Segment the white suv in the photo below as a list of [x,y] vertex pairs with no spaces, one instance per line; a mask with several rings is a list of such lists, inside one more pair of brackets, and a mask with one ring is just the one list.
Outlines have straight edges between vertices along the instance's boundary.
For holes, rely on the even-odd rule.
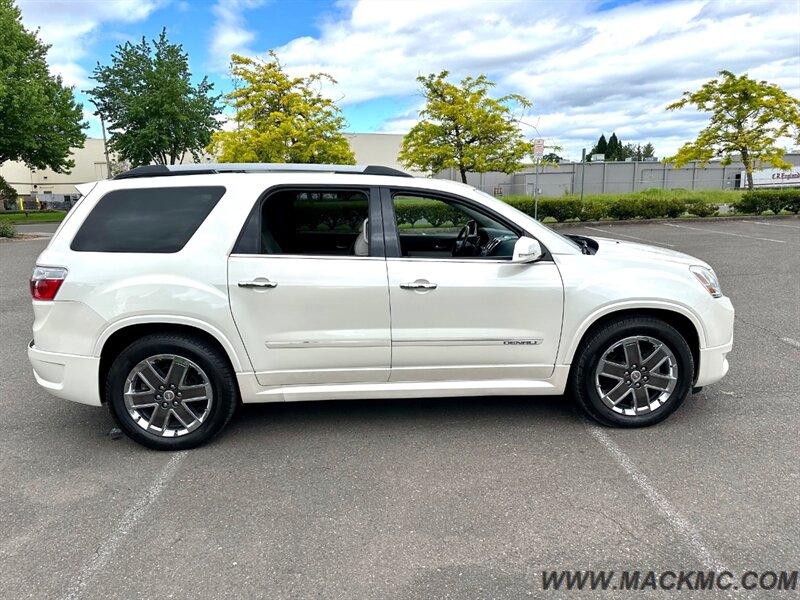
[[332,399],[563,394],[567,388],[593,419],[614,426],[645,426],[661,421],[676,409],[691,390],[717,381],[727,373],[735,313],[710,266],[693,257],[660,248],[607,239],[560,235],[512,207],[473,188],[450,181],[414,178],[385,167],[214,164],[140,167],[111,180],[89,184],[38,260],[31,281],[35,322],[28,352],[37,382],[58,397],[93,405],[107,404],[120,428],[136,441],[158,450],[195,447],[223,429],[239,403]]

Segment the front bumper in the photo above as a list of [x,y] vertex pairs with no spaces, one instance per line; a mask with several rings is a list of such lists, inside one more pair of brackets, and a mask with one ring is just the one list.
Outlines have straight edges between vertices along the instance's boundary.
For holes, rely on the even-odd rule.
[[699,367],[696,381],[693,387],[702,387],[716,382],[722,379],[729,370],[729,366],[727,356],[730,352],[732,348],[732,341],[724,345],[710,348],[705,348],[700,350]]
[[80,403],[98,406],[102,403],[99,394],[99,369],[100,359],[96,357],[79,355],[48,352],[37,349],[32,340],[28,347],[28,357],[33,369],[34,376],[38,384],[57,397]]

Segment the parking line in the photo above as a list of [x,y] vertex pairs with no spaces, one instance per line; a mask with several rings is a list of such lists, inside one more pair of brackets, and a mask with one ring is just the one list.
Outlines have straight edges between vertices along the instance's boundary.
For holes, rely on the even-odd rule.
[[593,227],[586,226],[585,229],[596,231],[603,233],[607,233],[614,236],[619,236],[636,240],[644,242],[648,244],[656,244],[671,247],[675,247],[675,245],[666,243],[659,242],[637,237],[610,231]]
[[783,337],[779,339],[785,343],[796,348],[800,348],[800,341],[795,340],[791,338],[785,337]]
[[782,227],[796,229],[800,229],[800,226],[781,224],[777,223],[773,223],[754,221],[741,221],[742,223],[751,224],[764,225],[774,227]]
[[655,489],[646,477],[636,466],[619,446],[598,426],[585,420],[585,427],[589,432],[606,450],[616,461],[637,485],[646,497],[673,528],[678,533],[685,538],[697,557],[704,563],[707,568],[714,569],[719,572],[729,570],[724,566],[724,562],[713,554],[702,540],[696,530],[671,504],[668,499]]
[[786,243],[786,240],[777,240],[769,238],[764,238],[729,232],[725,232],[709,229],[705,229],[668,223],[662,223],[662,225],[667,226],[692,230],[708,233],[733,236],[778,243]]
[[93,558],[73,577],[66,593],[62,596],[62,600],[73,600],[79,597],[90,579],[103,568],[116,550],[120,542],[129,531],[145,514],[161,493],[169,481],[174,475],[183,459],[187,456],[187,451],[182,451],[174,454],[142,497],[123,515],[114,531],[105,539],[95,551]]

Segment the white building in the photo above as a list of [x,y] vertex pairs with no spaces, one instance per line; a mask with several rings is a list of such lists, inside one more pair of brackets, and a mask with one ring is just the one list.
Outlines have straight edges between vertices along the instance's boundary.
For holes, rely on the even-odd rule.
[[[0,165],[0,174],[17,192],[20,196],[41,195],[76,195],[75,184],[107,178],[108,172],[102,139],[87,138],[83,148],[73,149],[72,156],[75,165],[70,173],[56,173],[50,170],[37,170],[28,168],[24,163],[8,162]],[[359,164],[381,165],[405,170],[397,160],[403,138],[403,134],[361,133],[345,133]]]

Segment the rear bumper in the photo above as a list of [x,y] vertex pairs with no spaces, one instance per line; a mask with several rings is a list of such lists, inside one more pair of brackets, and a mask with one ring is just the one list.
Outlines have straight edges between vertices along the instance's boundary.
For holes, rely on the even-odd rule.
[[727,356],[730,352],[732,348],[732,341],[723,345],[710,348],[705,348],[700,350],[698,375],[694,387],[700,387],[714,383],[722,379],[728,371],[729,367]]
[[101,405],[98,385],[99,367],[100,359],[96,357],[48,352],[37,349],[32,340],[28,347],[28,357],[33,369],[34,376],[38,384],[55,396],[75,402],[97,406]]

